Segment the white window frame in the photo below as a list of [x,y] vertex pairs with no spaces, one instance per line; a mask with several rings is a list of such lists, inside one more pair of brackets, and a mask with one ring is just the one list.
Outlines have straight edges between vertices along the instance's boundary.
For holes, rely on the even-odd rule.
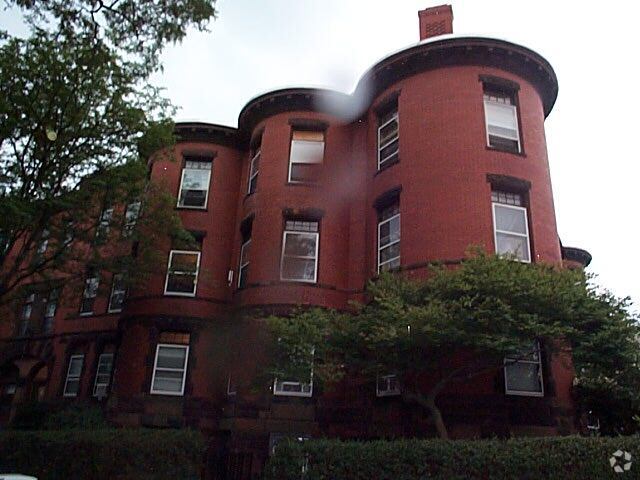
[[96,229],[96,239],[105,242],[110,232],[110,228],[113,217],[114,209],[113,207],[109,207],[102,210],[97,228]]
[[[537,360],[519,359],[515,361],[510,357],[504,357],[504,368],[505,394],[510,395],[521,396],[544,397],[544,382],[542,366],[542,360],[540,344],[537,340],[534,345],[535,345],[537,356]],[[516,363],[533,364],[538,365],[540,392],[525,391],[521,391],[509,389],[508,377],[506,368],[508,364],[513,364]]]
[[116,290],[116,283],[117,285],[116,279],[117,277],[124,278],[124,273],[118,273],[113,275],[111,293],[110,291],[108,306],[108,313],[119,313],[122,311],[122,307],[120,308],[113,308],[111,307],[114,294],[119,293],[123,293],[123,304],[125,295],[127,290],[125,285],[124,289]]
[[398,216],[399,222],[399,226],[401,230],[401,221],[400,217],[401,213],[399,212],[387,219],[378,222],[378,240],[377,263],[378,267],[377,270],[379,274],[382,268],[385,264],[390,263],[396,260],[396,259],[400,260],[401,255],[394,257],[383,262],[381,262],[381,253],[383,249],[401,242],[401,235],[397,240],[389,242],[389,243],[381,246],[380,238],[381,226],[386,223],[390,222]]
[[[150,394],[176,396],[184,396],[184,392],[186,381],[186,375],[188,366],[189,352],[190,347],[187,345],[158,343],[156,349],[153,372],[151,383]],[[176,372],[182,371],[182,383],[180,392],[176,392],[154,389],[155,378],[158,370],[157,364],[159,352],[162,347],[168,348],[181,349],[185,349],[185,361],[183,369],[161,367],[160,371],[169,371]]]
[[[309,383],[306,383],[294,381],[280,381],[276,378],[274,379],[273,392],[274,396],[283,396],[300,397],[304,397],[308,398],[313,396],[313,372],[311,372],[311,378]],[[285,386],[294,386],[299,388],[299,391],[286,391],[282,388]],[[303,391],[305,386],[308,386],[308,392]]]
[[[84,366],[84,354],[76,354],[70,356],[68,366],[63,392],[63,397],[77,397],[80,390],[80,384],[83,370]],[[73,361],[79,359],[80,359],[80,374],[71,376],[70,374]],[[70,380],[78,382],[78,393],[67,393],[67,387]]]
[[[80,316],[90,316],[94,314],[95,306],[95,300],[97,297],[100,283],[100,279],[98,275],[94,275],[85,279],[85,285],[81,301],[81,310],[84,303],[84,300],[88,298],[93,298],[93,302],[91,311],[80,311]],[[89,283],[91,279],[96,279],[95,295],[90,296],[86,295]]]
[[[182,169],[180,186],[178,192],[177,207],[181,209],[187,209],[206,210],[208,203],[208,197],[210,186],[212,169],[213,167],[213,162],[209,160],[206,161],[202,160],[185,160],[185,163]],[[191,161],[205,163],[210,163],[212,166],[208,169],[200,169],[208,171],[208,176],[206,184],[204,206],[189,206],[181,205],[182,190],[183,186],[184,178],[186,170],[190,170],[186,166],[186,161]]]
[[[103,353],[99,356],[98,363],[96,369],[96,373],[93,390],[93,396],[98,398],[97,389],[100,387],[104,387],[105,396],[107,395],[107,391],[110,385],[111,375],[113,369],[113,365],[114,353]],[[110,358],[111,366],[108,374],[100,374],[100,367],[103,362],[103,360],[109,358]],[[104,381],[99,381],[101,376],[107,376],[106,382]]]
[[[291,230],[285,230],[283,233],[283,242],[281,255],[280,276],[280,281],[286,281],[306,283],[311,283],[309,284],[317,283],[318,265],[319,237],[319,232],[311,232]],[[313,279],[299,279],[285,278],[283,275],[283,268],[285,257],[285,252],[287,236],[290,235],[306,235],[308,236],[313,235],[315,238],[315,251],[314,258],[315,262],[314,267],[314,275]],[[299,256],[289,256],[286,258],[293,258],[310,260],[313,257]]]
[[[124,222],[123,229],[122,233],[123,237],[127,238],[131,236],[140,216],[142,206],[142,202],[138,200],[130,203],[126,206],[124,214]],[[135,215],[129,213],[131,212],[135,212]]]
[[[382,167],[394,154],[399,155],[399,120],[398,111],[396,107],[394,114],[387,120],[382,124],[378,126],[377,133],[377,145],[378,149],[377,154],[378,162],[377,166],[378,172]],[[383,145],[381,145],[381,133],[382,129],[394,121],[398,124],[397,135]],[[388,156],[384,159],[381,159],[382,150],[391,144],[398,141],[398,148],[395,152]]]
[[[323,137],[323,141],[309,140],[297,140],[293,138],[293,134],[297,131],[305,131],[303,130],[293,130],[292,137],[290,143],[289,159],[288,176],[288,183],[298,184],[315,183],[314,181],[310,180],[292,180],[291,177],[292,171],[292,167],[294,164],[313,165],[322,165],[324,162],[324,152],[326,144],[326,140],[324,132],[317,132],[322,133]],[[294,142],[307,143],[322,143],[323,155],[321,161],[317,162],[305,162],[293,161],[292,154]]]
[[240,261],[238,273],[238,279],[237,284],[238,288],[243,288],[245,287],[241,287],[241,281],[242,277],[243,269],[247,268],[250,264],[250,261],[246,258],[244,264],[242,261],[244,252],[246,247],[248,247],[251,243],[251,238],[250,238],[242,244],[240,254]]
[[[192,297],[196,296],[199,271],[201,255],[200,251],[172,250],[171,249],[167,266],[167,271],[165,280],[164,295],[177,296]],[[197,259],[195,275],[193,293],[183,292],[175,292],[167,290],[168,286],[169,276],[171,274],[176,274],[176,272],[170,272],[171,264],[174,253],[183,254],[197,254]],[[178,274],[182,274],[179,271]]]
[[[529,230],[528,223],[528,212],[526,207],[512,205],[496,202],[492,202],[492,208],[494,232],[494,243],[496,254],[501,255],[505,255],[507,254],[498,252],[498,235],[501,234],[515,236],[525,238],[528,251],[528,259],[524,259],[515,257],[515,260],[524,263],[531,263],[532,252],[531,251]],[[497,228],[496,217],[496,206],[516,210],[522,212],[524,216],[525,234],[504,230],[500,230]]]
[[[393,389],[389,387],[389,380],[392,378],[397,378],[397,374],[389,374],[385,375],[376,375],[376,396],[378,397],[397,396],[401,395],[401,391],[397,387]],[[381,381],[384,382],[385,388],[383,389],[380,388],[381,384]]]
[[[515,125],[515,136],[507,136],[493,133],[491,135],[513,141],[517,141],[517,153],[521,153],[522,149],[519,133],[519,127],[517,105],[509,103],[502,103],[485,98],[492,95],[485,93],[483,96],[483,102],[485,117],[486,142],[488,147],[497,148],[499,147],[492,146],[490,142],[490,137],[489,126],[492,125],[502,128],[504,127],[490,122],[487,104],[504,109],[509,109],[513,117]],[[505,94],[504,98],[509,98],[511,97]]]
[[259,167],[255,171],[254,168],[256,158],[259,162],[261,155],[261,148],[258,148],[255,153],[250,162],[249,171],[249,175],[247,187],[247,195],[254,193],[255,191],[251,192],[251,187],[253,179],[257,177],[259,172]]

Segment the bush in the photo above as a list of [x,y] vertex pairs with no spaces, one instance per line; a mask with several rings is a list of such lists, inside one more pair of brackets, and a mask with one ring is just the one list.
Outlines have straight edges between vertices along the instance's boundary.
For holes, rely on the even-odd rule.
[[40,480],[130,480],[199,479],[203,465],[204,441],[199,433],[187,430],[106,429],[91,431],[72,430],[62,431],[40,431],[34,432],[8,431],[0,433],[0,472],[17,472],[35,476]]
[[109,426],[99,405],[92,404],[61,402],[28,402],[18,406],[15,416],[10,427],[17,430],[53,430],[76,429],[103,429]]
[[[265,468],[265,479],[270,480],[334,480],[404,480],[443,479],[452,480],[475,479],[564,479],[600,479],[613,478],[640,479],[640,436],[606,438],[559,437],[543,438],[524,438],[508,440],[477,440],[473,441],[413,440],[358,442],[346,442],[323,440],[300,443],[290,442],[279,445],[274,455]],[[632,455],[632,467],[622,475],[616,475],[608,459],[619,449]]]

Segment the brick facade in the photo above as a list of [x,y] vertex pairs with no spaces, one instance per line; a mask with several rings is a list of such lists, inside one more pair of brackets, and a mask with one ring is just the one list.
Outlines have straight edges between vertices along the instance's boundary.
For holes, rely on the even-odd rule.
[[[80,318],[72,307],[58,309],[54,334],[14,341],[12,333],[5,330],[0,351],[0,382],[17,385],[16,394],[2,396],[0,419],[8,420],[14,405],[27,398],[56,399],[62,396],[70,355],[85,354],[78,398],[91,399],[99,354],[113,348],[115,359],[108,399],[102,400],[113,422],[125,426],[190,426],[201,429],[211,436],[210,468],[221,478],[226,470],[231,478],[246,478],[258,471],[272,441],[280,435],[368,438],[433,435],[433,428],[423,414],[394,397],[378,398],[372,382],[350,378],[332,392],[314,391],[311,398],[274,396],[266,383],[262,392],[246,387],[258,373],[265,354],[260,322],[241,320],[245,311],[282,311],[302,305],[347,309],[350,301],[362,301],[366,282],[377,275],[378,203],[393,191],[401,212],[401,269],[419,278],[430,261],[458,262],[471,244],[495,251],[491,188],[514,184],[526,198],[532,261],[560,264],[568,251],[567,266],[579,266],[586,261],[580,249],[562,249],[557,233],[543,122],[556,101],[557,83],[552,67],[534,51],[503,41],[481,37],[435,37],[383,59],[364,75],[353,95],[303,88],[274,91],[251,100],[241,111],[238,129],[203,123],[177,124],[179,141],[170,157],[159,154],[151,166],[151,178],[178,196],[185,157],[212,158],[211,178],[205,209],[179,208],[184,227],[202,236],[199,277],[195,297],[164,295],[165,277],[152,277],[144,288],[130,293],[122,313],[106,314],[106,299],[98,299],[94,316]],[[504,375],[492,374],[446,390],[439,402],[453,437],[505,435],[562,434],[573,432],[572,371],[570,358],[543,358],[544,397],[505,396]],[[316,283],[280,281],[284,221],[288,218],[312,218],[320,224]],[[482,91],[488,77],[515,88],[521,151],[516,153],[488,147]],[[183,396],[150,395],[156,350],[163,332],[189,333],[189,350]],[[292,131],[303,128],[324,131],[324,156],[319,178],[315,184],[291,184],[288,177]],[[398,162],[377,170],[379,112],[390,104],[397,105],[399,132]],[[420,12],[420,39],[451,31],[451,8],[436,12]],[[246,285],[240,290],[237,283],[243,231],[251,222],[251,247]],[[251,158],[259,142],[261,155],[255,192],[247,194]],[[229,395],[230,378],[238,393]]]

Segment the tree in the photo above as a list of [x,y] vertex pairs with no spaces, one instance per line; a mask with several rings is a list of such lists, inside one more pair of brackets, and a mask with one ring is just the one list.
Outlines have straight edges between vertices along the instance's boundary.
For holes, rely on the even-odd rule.
[[[576,367],[584,378],[592,375],[612,373],[607,339],[634,338],[639,329],[622,302],[589,286],[583,273],[543,264],[526,264],[499,257],[475,253],[455,268],[434,267],[425,280],[410,280],[401,274],[384,274],[368,288],[369,302],[356,308],[355,312],[340,312],[318,309],[298,312],[288,317],[269,317],[268,324],[273,340],[272,363],[268,370],[272,376],[305,380],[313,367],[314,382],[333,383],[348,372],[374,377],[380,373],[395,373],[399,381],[403,400],[418,404],[429,413],[440,437],[447,438],[447,429],[438,406],[438,395],[452,382],[465,382],[478,375],[503,369],[505,356],[516,361],[531,354],[535,342],[540,341],[548,355],[573,352]],[[444,371],[426,387],[419,379]]]
[[[152,255],[158,239],[172,235],[189,240],[172,208],[170,195],[147,181],[147,164],[152,154],[173,145],[173,107],[149,81],[149,76],[160,68],[159,55],[165,43],[182,39],[190,25],[202,30],[215,13],[213,0],[192,0],[161,2],[154,0],[116,0],[111,2],[74,0],[17,0],[7,2],[22,9],[32,32],[28,38],[11,37],[0,30],[0,222],[0,305],[13,300],[26,282],[47,282],[59,279],[61,272],[67,281],[82,277],[86,265],[96,270],[127,271],[140,275],[148,274],[148,267],[160,265]],[[136,247],[136,255],[130,255],[132,244]]]

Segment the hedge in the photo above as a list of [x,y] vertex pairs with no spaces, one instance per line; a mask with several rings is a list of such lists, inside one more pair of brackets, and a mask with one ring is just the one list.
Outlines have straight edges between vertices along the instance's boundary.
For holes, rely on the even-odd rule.
[[[604,479],[608,478],[631,479],[640,479],[640,436],[626,437],[592,438],[576,437],[526,438],[507,440],[469,440],[459,441],[425,440],[375,441],[367,442],[342,442],[334,440],[318,440],[301,443],[291,442],[280,444],[265,469],[265,479],[270,480],[321,480],[404,480],[443,479],[452,480],[475,479],[532,479]],[[613,469],[609,461],[613,453],[620,450],[631,454],[631,469],[618,474]]]
[[200,478],[203,464],[205,444],[201,434],[188,430],[106,429],[102,430],[28,431],[6,431],[0,433],[0,473],[16,472],[35,476],[40,480],[82,480],[86,479],[97,480],[144,480],[183,479],[190,480]]

